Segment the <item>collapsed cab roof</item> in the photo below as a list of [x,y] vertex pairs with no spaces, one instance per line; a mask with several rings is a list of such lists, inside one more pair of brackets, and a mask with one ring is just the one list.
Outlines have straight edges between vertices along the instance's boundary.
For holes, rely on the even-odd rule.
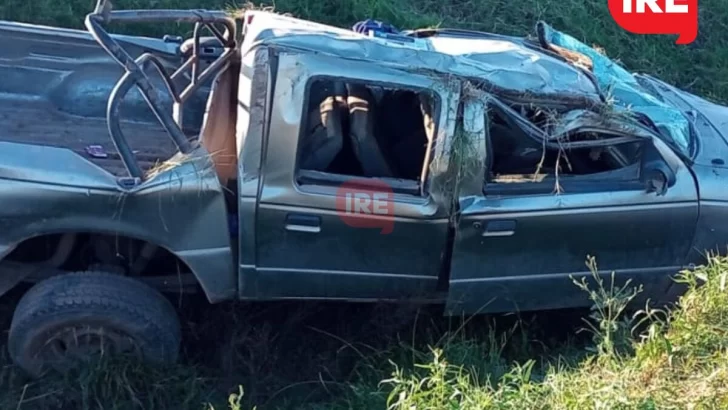
[[430,72],[434,74],[458,76],[479,82],[482,88],[502,97],[522,98],[525,94],[530,101],[553,101],[572,102],[577,106],[597,104],[601,101],[598,88],[585,72],[565,61],[532,48],[517,38],[499,37],[489,38],[435,37],[424,39],[410,37],[403,41],[370,37],[352,31],[263,11],[247,11],[244,18],[246,25],[242,50],[243,54],[260,45],[302,52],[321,53],[343,59],[368,61],[411,72]]
[[256,46],[263,45],[284,50],[324,54],[338,58],[372,62],[407,72],[426,73],[442,76],[454,76],[466,79],[482,90],[514,104],[555,108],[562,112],[577,109],[593,110],[607,103],[623,111],[632,111],[649,118],[659,131],[659,136],[684,155],[688,155],[692,131],[690,122],[680,110],[656,97],[640,76],[636,76],[597,51],[566,34],[553,29],[544,22],[537,23],[538,41],[531,41],[524,38],[455,30],[421,30],[391,39],[367,36],[348,30],[262,11],[247,11],[245,15],[246,35],[242,48],[244,55]]

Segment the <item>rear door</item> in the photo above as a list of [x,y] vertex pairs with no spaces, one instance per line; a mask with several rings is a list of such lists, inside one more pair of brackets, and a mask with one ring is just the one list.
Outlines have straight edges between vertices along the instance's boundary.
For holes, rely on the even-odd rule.
[[[620,284],[630,278],[645,287],[644,297],[659,295],[670,283],[669,276],[682,268],[691,245],[698,213],[696,187],[691,173],[664,143],[646,141],[642,151],[616,145],[608,148],[636,155],[637,164],[602,172],[536,178],[498,172],[498,168],[519,168],[508,161],[534,147],[521,151],[499,147],[514,138],[503,126],[490,125],[488,166],[482,190],[476,195],[460,197],[461,212],[454,244],[447,311],[451,314],[561,308],[588,305],[587,295],[573,284],[570,275],[577,277],[590,274],[585,263],[588,255],[595,256],[600,273],[607,274],[615,270]],[[650,147],[674,168],[676,181],[663,196],[647,192],[637,168]],[[572,170],[577,170],[580,153],[573,150],[562,153],[564,162],[570,159]],[[534,157],[544,167],[542,151]]]
[[[454,124],[454,111],[448,108],[457,101],[457,88],[450,83],[446,87],[435,79],[388,69],[368,63],[306,54],[281,53],[278,58],[278,77],[275,82],[269,130],[266,143],[268,147],[263,166],[263,182],[257,211],[255,242],[255,266],[247,269],[243,284],[243,295],[262,299],[281,298],[313,298],[371,300],[422,296],[431,297],[436,291],[445,253],[448,229],[448,212],[435,202],[422,182],[381,178],[354,178],[329,172],[301,172],[299,139],[306,133],[308,98],[319,89],[314,86],[316,81],[329,78],[366,84],[379,84],[391,88],[427,91],[434,94],[438,102],[435,113],[436,139],[446,138],[451,131],[448,124]],[[366,197],[363,203],[358,196]]]

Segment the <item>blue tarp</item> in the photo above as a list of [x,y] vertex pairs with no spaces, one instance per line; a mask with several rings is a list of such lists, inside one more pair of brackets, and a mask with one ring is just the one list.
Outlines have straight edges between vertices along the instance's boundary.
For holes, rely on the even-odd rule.
[[632,74],[602,54],[567,34],[555,30],[542,23],[544,27],[544,34],[548,42],[556,45],[588,56],[593,61],[593,72],[597,79],[601,89],[609,94],[620,107],[647,115],[661,130],[665,137],[669,139],[686,154],[688,154],[690,137],[690,125],[688,120],[681,111],[665,103],[645,90],[637,81]]
[[358,33],[363,34],[367,34],[371,31],[393,34],[398,34],[399,30],[395,27],[390,24],[378,20],[368,19],[366,20],[357,22],[353,27],[352,25],[352,30]]

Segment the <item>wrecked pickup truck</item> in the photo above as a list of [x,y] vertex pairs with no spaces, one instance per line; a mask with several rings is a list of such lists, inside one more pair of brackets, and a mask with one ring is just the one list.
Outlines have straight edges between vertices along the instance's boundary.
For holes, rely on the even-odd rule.
[[[404,300],[443,304],[448,315],[586,306],[590,303],[569,277],[588,277],[585,257],[595,255],[602,271],[644,286],[644,295],[657,300],[676,292],[669,275],[703,261],[703,250],[722,249],[728,239],[727,110],[648,76],[631,74],[569,36],[539,22],[534,39],[443,29],[368,35],[260,11],[249,11],[234,17],[222,12],[165,10],[115,11],[103,0],[84,22],[89,32],[1,22],[3,44],[0,61],[0,295],[22,283],[32,284],[17,306],[9,332],[9,350],[13,360],[32,375],[63,367],[76,358],[97,352],[133,354],[155,362],[175,361],[181,338],[176,311],[162,293],[202,290],[210,301],[305,299],[361,301]],[[157,39],[108,34],[104,27],[113,22],[156,22],[168,20],[194,24],[194,37]]]

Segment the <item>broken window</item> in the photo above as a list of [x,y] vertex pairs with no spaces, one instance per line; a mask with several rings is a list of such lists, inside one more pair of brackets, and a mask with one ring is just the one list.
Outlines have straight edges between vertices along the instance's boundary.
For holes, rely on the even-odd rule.
[[417,187],[422,179],[428,150],[432,145],[435,124],[433,118],[436,99],[430,92],[363,83],[347,82],[337,79],[317,79],[309,85],[308,97],[303,119],[298,161],[298,182],[302,184],[311,183],[342,182],[341,176],[351,177],[382,178],[410,181]]
[[[508,119],[504,113],[493,110],[488,113],[490,122],[489,137],[487,184],[525,183],[546,183],[552,187],[562,181],[635,181],[639,180],[643,140],[630,139],[596,132],[582,132],[549,141],[532,135]],[[548,123],[549,119],[544,118],[542,113],[531,113],[528,117],[532,124],[540,128],[549,129]]]

